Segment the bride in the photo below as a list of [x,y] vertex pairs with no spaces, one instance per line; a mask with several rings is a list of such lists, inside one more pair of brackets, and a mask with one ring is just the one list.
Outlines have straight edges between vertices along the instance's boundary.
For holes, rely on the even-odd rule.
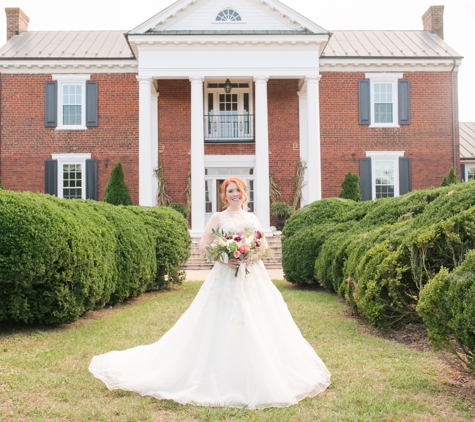
[[[272,407],[285,407],[296,403],[306,397],[312,397],[325,390],[330,383],[330,373],[308,342],[303,337],[293,320],[281,295],[270,279],[261,260],[252,263],[230,259],[226,264],[217,262],[190,306],[171,329],[157,342],[120,351],[114,351],[94,357],[89,368],[94,376],[104,382],[109,389],[122,389],[162,399],[171,399],[179,403],[208,406],[222,406],[253,409]],[[242,206],[247,200],[245,183],[240,178],[229,178],[222,185],[221,196],[228,209],[215,213],[209,220],[200,243],[200,252],[206,253],[205,247],[213,241],[212,229],[237,232],[241,232],[245,229],[262,230],[256,216],[243,210]],[[238,278],[233,274],[239,265]],[[249,274],[244,270],[247,264]]]

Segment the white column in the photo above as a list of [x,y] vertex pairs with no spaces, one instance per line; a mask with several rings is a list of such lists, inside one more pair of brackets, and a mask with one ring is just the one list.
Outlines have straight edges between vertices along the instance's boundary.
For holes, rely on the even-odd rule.
[[204,159],[204,128],[203,124],[204,116],[203,82],[204,78],[190,78],[191,86],[191,230],[190,232],[192,236],[202,236],[205,225],[205,182]]
[[307,93],[307,121],[308,153],[307,167],[308,183],[308,203],[322,199],[321,166],[320,131],[319,96],[319,82],[320,76],[306,77]]
[[254,210],[266,235],[271,235],[270,226],[270,220],[269,181],[269,151],[268,126],[267,77],[254,77],[255,87],[255,148],[256,163],[254,173],[255,175]]
[[[307,99],[306,84],[302,88],[298,93],[299,99],[299,143],[300,158],[307,166],[308,160],[308,138],[307,134],[308,130]],[[309,203],[308,198],[309,198],[308,189],[308,168],[306,168],[304,176],[304,186],[301,191],[300,208]]]
[[139,205],[146,206],[150,206],[154,205],[153,191],[152,187],[154,175],[151,157],[152,153],[152,120],[151,113],[152,109],[151,104],[152,78],[145,78],[137,77],[139,84]]
[[[159,92],[152,92],[151,97],[151,141],[152,151],[151,158],[152,162],[151,164],[154,172],[158,169],[158,102]],[[158,183],[158,179],[155,175],[152,179],[152,193],[153,205],[156,206],[157,205]]]

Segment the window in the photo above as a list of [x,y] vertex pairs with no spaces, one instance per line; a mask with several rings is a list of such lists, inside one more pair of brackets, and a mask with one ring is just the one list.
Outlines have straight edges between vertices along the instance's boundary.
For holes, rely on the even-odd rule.
[[52,160],[45,162],[45,192],[56,196],[60,198],[71,199],[97,199],[97,161],[90,159],[91,154],[86,153],[82,154],[52,154]]
[[368,73],[365,75],[367,79],[359,81],[359,123],[370,125],[370,127],[399,127],[399,125],[405,125],[410,124],[410,94],[409,89],[410,85],[408,80],[402,80],[403,74],[399,73],[388,73],[376,74]]
[[473,166],[468,166],[467,171],[467,180],[475,180],[475,165]]
[[409,158],[403,158],[404,152],[398,151],[368,151],[365,158],[360,160],[360,189],[363,200],[372,200],[390,197],[395,197],[408,192],[411,190],[411,167]]
[[60,130],[83,130],[93,126],[97,126],[98,118],[98,109],[97,82],[89,82],[90,75],[81,74],[73,75],[52,75],[54,81],[45,83],[45,127],[55,127]]
[[215,21],[220,22],[241,22],[242,20],[240,14],[236,11],[232,9],[227,8],[221,11],[220,11],[216,17]]
[[463,181],[468,181],[475,180],[475,163],[467,163],[465,164],[461,164],[461,177]]

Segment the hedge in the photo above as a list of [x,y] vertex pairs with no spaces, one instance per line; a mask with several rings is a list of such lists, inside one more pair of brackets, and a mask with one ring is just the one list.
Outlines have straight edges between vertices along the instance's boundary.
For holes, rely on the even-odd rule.
[[289,236],[283,237],[283,267],[288,281],[296,283],[317,283],[344,297],[350,305],[374,325],[392,327],[412,321],[421,321],[416,309],[420,292],[428,281],[444,266],[451,270],[458,267],[464,259],[467,250],[475,248],[475,182],[441,188],[415,191],[399,197],[359,203],[351,202],[342,206],[336,199],[319,201],[296,212],[290,220],[294,219]]
[[65,200],[42,194],[20,193],[1,190],[0,195],[0,321],[13,321],[25,323],[61,323],[73,321],[85,312],[138,295],[147,289],[157,289],[171,282],[181,282],[181,267],[189,255],[189,236],[184,218],[175,212],[150,209],[143,210],[138,207],[118,207],[93,201]]

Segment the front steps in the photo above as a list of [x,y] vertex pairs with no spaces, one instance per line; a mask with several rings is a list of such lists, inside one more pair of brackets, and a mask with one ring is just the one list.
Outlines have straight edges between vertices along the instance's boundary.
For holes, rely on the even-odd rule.
[[[273,236],[271,237],[266,237],[270,251],[269,257],[263,259],[266,269],[282,269],[281,260],[282,253],[281,242],[281,236]],[[191,255],[184,267],[185,270],[211,270],[214,264],[213,262],[206,262],[203,258],[198,249],[200,238],[192,237],[191,248]]]

